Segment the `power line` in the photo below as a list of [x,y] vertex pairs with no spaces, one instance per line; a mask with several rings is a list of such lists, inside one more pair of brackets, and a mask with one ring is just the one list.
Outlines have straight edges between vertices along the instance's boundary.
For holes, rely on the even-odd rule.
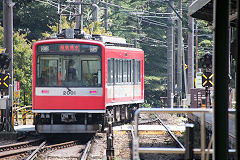
[[[38,0],[34,0],[36,1],[50,5],[56,8],[58,8],[58,4],[53,2],[51,4],[51,1],[47,0],[48,1]],[[64,11],[71,13],[72,12],[66,9],[70,6],[62,5],[67,7],[64,9],[61,10]]]
[[[156,21],[150,20],[146,18],[138,17],[137,15],[137,18],[142,18],[142,21],[147,23],[156,25],[164,27],[169,27],[165,24],[163,24],[161,23]],[[119,13],[125,14],[129,16],[131,15],[127,14],[129,13],[123,12],[120,11]],[[136,17],[131,17],[134,18]]]
[[125,7],[111,3],[103,2],[104,1],[99,1],[99,3],[107,4],[107,5],[118,8],[122,9],[133,10],[134,11],[141,12],[146,13],[144,12],[151,14],[164,14],[164,15],[168,14],[169,15],[173,13],[159,13],[147,11],[140,11],[134,8]]

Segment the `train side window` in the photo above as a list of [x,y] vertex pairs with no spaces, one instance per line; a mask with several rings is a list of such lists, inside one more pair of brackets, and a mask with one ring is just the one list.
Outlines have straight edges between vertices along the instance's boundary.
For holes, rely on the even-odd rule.
[[113,71],[113,59],[108,59],[108,83],[113,83],[114,78],[112,77],[114,76]]
[[123,61],[121,60],[119,60],[119,76],[118,74],[119,78],[118,76],[119,80],[119,83],[122,83],[123,81]]
[[131,81],[133,84],[134,80],[134,60],[131,60]]
[[123,82],[127,82],[127,73],[128,61],[127,60],[123,60]]
[[131,73],[132,68],[131,65],[131,60],[127,60],[127,82],[131,82],[131,76],[132,78]]
[[115,78],[114,83],[119,83],[119,77],[118,79],[119,69],[118,71],[119,65],[119,61],[120,60],[116,59],[114,61],[114,70]]
[[141,82],[141,65],[140,60],[135,60],[134,63],[134,82],[136,83]]
[[138,81],[136,82],[141,82],[141,64],[139,59],[137,63],[138,63],[138,80],[137,78]]

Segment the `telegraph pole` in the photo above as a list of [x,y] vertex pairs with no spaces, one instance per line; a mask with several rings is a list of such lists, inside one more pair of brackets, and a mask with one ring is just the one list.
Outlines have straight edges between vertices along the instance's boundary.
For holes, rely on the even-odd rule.
[[105,31],[107,34],[108,28],[108,19],[107,21],[108,17],[108,0],[104,0],[106,1],[104,11],[105,12],[104,17],[104,21]]
[[76,15],[77,13],[77,15],[75,19],[75,24],[76,22],[75,26],[75,29],[80,29],[81,25],[80,20],[81,22],[82,10],[82,6],[81,8],[82,4],[81,6],[81,0],[77,0],[76,2],[80,2],[79,6],[78,7]]
[[6,69],[6,72],[9,73],[10,80],[9,84],[9,88],[8,92],[9,98],[8,100],[5,114],[6,118],[6,122],[5,131],[13,131],[12,120],[12,113],[13,95],[13,7],[15,3],[12,2],[12,0],[3,0],[3,18],[4,36],[4,48],[6,48],[6,53],[8,53],[10,60],[11,58],[10,62],[9,69]]
[[[182,71],[183,67],[182,66],[182,52],[183,54],[182,49],[182,23],[181,19],[178,19],[178,44],[177,61],[177,85],[179,93],[178,94],[178,105],[182,104],[181,103],[182,91]],[[179,16],[183,17],[182,16],[182,0],[179,0],[178,3],[179,12]]]
[[[193,39],[194,35],[193,37],[194,31],[193,33],[194,29],[194,24],[193,17],[192,19],[189,15],[188,20],[189,28],[191,28],[192,32],[189,30],[188,31],[188,94],[190,94],[190,89],[193,88],[194,88],[194,58],[193,45],[194,41]],[[192,3],[192,0],[189,1],[189,7]]]
[[[168,86],[167,93],[167,101],[168,107],[174,108],[173,107],[173,21],[172,14],[171,14],[168,20],[169,25],[168,28],[167,42],[168,46],[167,51],[167,67],[168,79],[167,88]],[[172,13],[173,12],[170,6],[168,6],[168,13]],[[170,5],[173,6],[173,1],[169,1]]]

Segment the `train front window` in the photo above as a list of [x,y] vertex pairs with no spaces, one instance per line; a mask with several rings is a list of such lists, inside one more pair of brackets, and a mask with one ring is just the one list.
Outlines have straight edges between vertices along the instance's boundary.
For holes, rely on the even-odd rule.
[[99,87],[102,85],[101,81],[101,57],[98,55],[81,55],[77,54],[71,55],[47,55],[43,54],[45,55],[39,55],[37,58],[37,79],[36,86],[39,87]]

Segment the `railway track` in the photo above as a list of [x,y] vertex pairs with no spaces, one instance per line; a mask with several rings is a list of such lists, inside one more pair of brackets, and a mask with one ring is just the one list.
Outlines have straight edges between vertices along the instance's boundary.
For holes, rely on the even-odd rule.
[[[183,149],[184,147],[178,139],[176,135],[175,136],[175,131],[171,131],[171,130],[168,125],[171,125],[171,127],[178,125],[183,122],[181,118],[177,117],[176,115],[160,114],[140,114],[139,122],[143,127],[146,123],[146,127],[152,125],[153,125],[157,127],[157,125],[161,125],[165,130],[166,131],[162,130],[161,131],[155,130],[157,128],[146,128],[146,131],[142,130],[137,130],[139,131],[138,140],[138,146],[141,148],[176,148]],[[181,155],[177,154],[169,154],[165,153],[159,154],[152,154],[151,152],[148,152],[144,153],[140,153],[139,155],[141,159],[157,159],[161,160],[166,159],[181,159],[185,158]],[[132,137],[134,137],[136,133],[134,135],[132,132]],[[177,132],[178,136],[180,136],[179,133],[181,132]],[[132,156],[136,156],[134,153]]]
[[167,132],[171,137],[177,144],[179,147],[184,148],[185,148],[183,145],[171,131],[163,122],[159,117],[157,114],[153,114],[157,117],[157,120],[161,126],[162,125],[167,131]]
[[45,141],[38,146],[26,160],[32,160],[38,156],[38,154],[51,150],[56,150],[65,148],[70,147],[77,145],[79,141],[77,139],[76,141],[72,141],[56,144],[46,146],[47,141]]
[[[92,139],[88,141],[85,145],[84,149],[80,149],[83,148],[79,144],[81,143],[80,140],[70,141],[62,143],[50,145],[46,145],[47,143],[47,141],[45,141],[38,146],[26,160],[32,160],[39,156],[39,159],[44,159],[46,158],[41,158],[41,154],[44,154],[44,152],[48,152],[49,151],[50,153],[59,150],[66,148],[68,148],[73,147],[79,145],[79,150],[79,152],[82,152],[81,156],[77,159],[85,160],[87,159],[89,151],[93,142],[93,137]],[[48,153],[45,154],[48,155]],[[61,159],[61,157],[58,158]],[[72,155],[67,155],[70,156]]]
[[81,160],[87,160],[87,158],[89,154],[89,152],[93,143],[93,137],[92,139],[87,142],[89,143],[87,143],[83,153],[80,159]]
[[[27,157],[23,159],[29,160],[33,160],[34,159],[45,152],[50,151],[54,151],[59,150],[61,149],[75,146],[79,144],[79,140],[70,141],[62,143],[49,145],[47,140],[43,138],[40,139],[34,140],[12,144],[1,146],[0,147],[0,159],[2,158],[7,159],[11,159],[12,156],[21,155],[25,157]],[[84,160],[86,160],[89,153],[89,151],[93,142],[93,138],[90,140],[85,144],[85,148],[80,151],[83,151],[79,159]]]
[[41,138],[40,139],[32,140],[24,142],[17,143],[11,144],[0,146],[0,158],[4,158],[16,155],[28,153],[35,150],[37,147],[36,145],[45,139]]

